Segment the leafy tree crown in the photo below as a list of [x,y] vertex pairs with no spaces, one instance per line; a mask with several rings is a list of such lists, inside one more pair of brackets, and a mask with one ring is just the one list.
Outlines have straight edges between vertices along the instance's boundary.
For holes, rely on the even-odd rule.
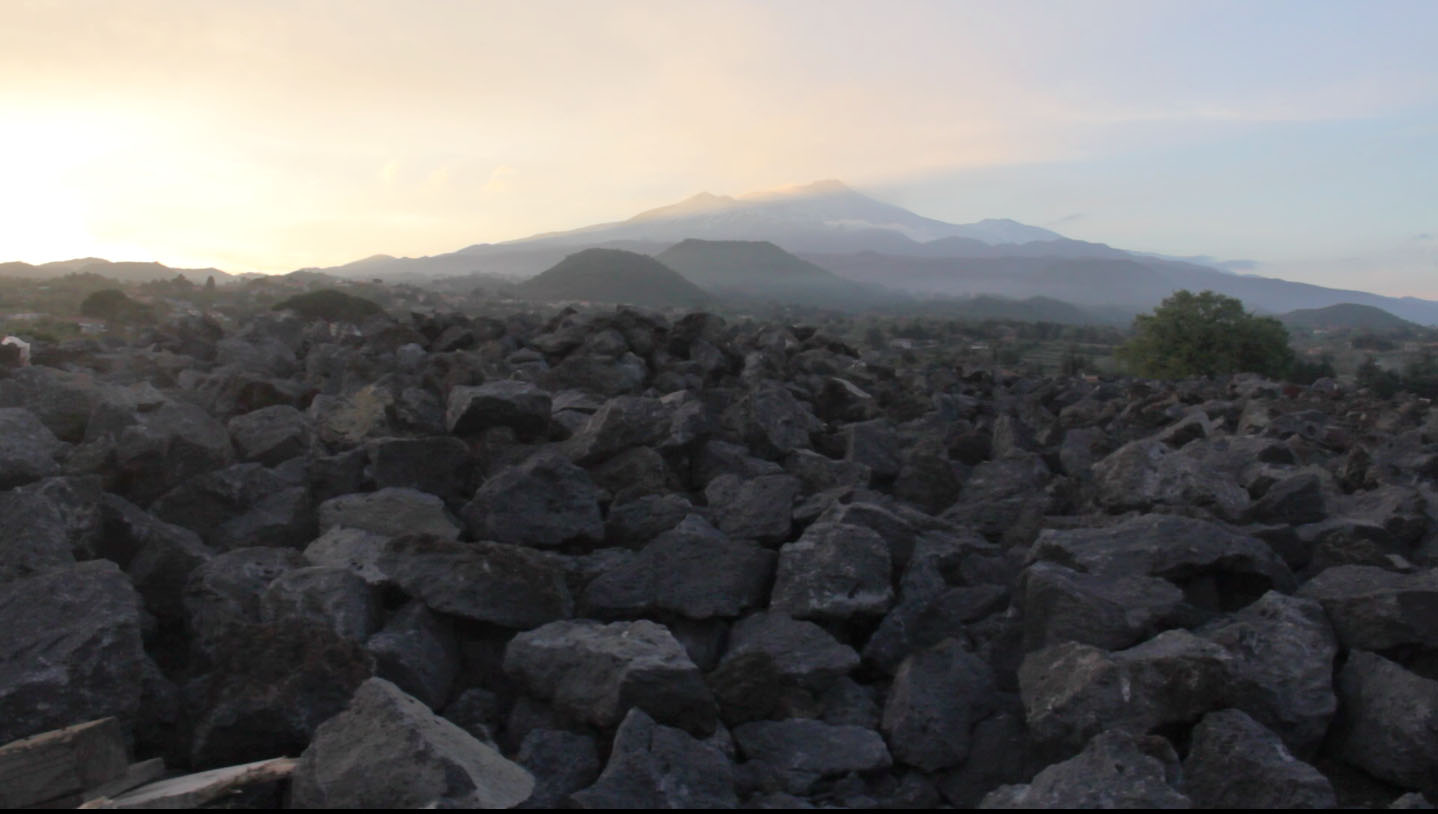
[[1275,318],[1253,316],[1246,312],[1240,300],[1209,291],[1196,294],[1182,289],[1169,297],[1151,314],[1135,316],[1132,338],[1117,350],[1119,358],[1135,374],[1156,378],[1178,378],[1201,375],[1222,375],[1241,372],[1253,372],[1276,378],[1285,377],[1296,359],[1288,343],[1287,329]]

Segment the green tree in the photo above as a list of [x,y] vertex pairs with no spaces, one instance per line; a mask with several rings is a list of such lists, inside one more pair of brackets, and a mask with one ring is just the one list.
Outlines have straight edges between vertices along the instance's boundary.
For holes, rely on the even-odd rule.
[[1240,372],[1253,372],[1276,378],[1286,375],[1294,359],[1286,329],[1277,319],[1247,314],[1240,300],[1208,291],[1196,294],[1182,289],[1169,297],[1151,314],[1135,316],[1132,338],[1117,349],[1116,356],[1135,374],[1156,378],[1179,378],[1198,375],[1222,375]]
[[81,315],[113,322],[149,322],[154,320],[153,311],[147,306],[130,298],[118,289],[111,288],[96,291],[85,297],[80,306]]
[[1383,369],[1373,355],[1369,354],[1357,369],[1355,378],[1359,387],[1369,389],[1382,398],[1392,397],[1400,388],[1402,383],[1401,377],[1395,372]]
[[307,320],[321,320],[333,322],[349,322],[358,323],[373,315],[383,313],[383,309],[378,303],[333,289],[321,289],[293,296],[273,306],[273,310],[292,310]]

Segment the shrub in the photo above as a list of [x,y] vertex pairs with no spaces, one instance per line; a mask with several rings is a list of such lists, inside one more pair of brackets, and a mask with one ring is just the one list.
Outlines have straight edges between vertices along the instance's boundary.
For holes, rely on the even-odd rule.
[[80,311],[82,315],[111,322],[123,323],[128,322],[152,322],[154,318],[152,310],[147,306],[130,298],[118,289],[111,288],[96,291],[85,297],[80,306]]
[[1196,295],[1186,290],[1172,294],[1150,315],[1136,316],[1133,325],[1134,336],[1117,350],[1118,357],[1134,374],[1156,378],[1178,378],[1200,375],[1222,375],[1241,372],[1252,372],[1276,378],[1286,375],[1294,361],[1286,329],[1277,319],[1248,315],[1240,300],[1208,291]]
[[383,313],[383,309],[378,303],[333,289],[320,289],[293,296],[273,306],[273,310],[291,310],[308,320],[323,320],[333,322],[360,322],[371,316]]

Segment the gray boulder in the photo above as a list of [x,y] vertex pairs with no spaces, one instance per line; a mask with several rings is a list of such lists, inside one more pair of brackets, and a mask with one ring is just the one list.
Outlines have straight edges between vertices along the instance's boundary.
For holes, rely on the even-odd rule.
[[60,473],[60,464],[57,459],[67,447],[32,413],[23,407],[0,407],[0,489],[6,489]]
[[811,448],[811,433],[821,430],[821,423],[805,405],[799,402],[785,386],[773,381],[765,380],[759,382],[725,413],[722,420],[743,442],[761,456],[773,460],[781,458],[793,450]]
[[459,649],[452,627],[447,620],[431,612],[421,602],[411,602],[396,612],[379,632],[371,636],[365,643],[365,648],[374,658],[377,675],[392,682],[433,709],[443,709],[460,668]]
[[145,654],[141,637],[141,599],[115,563],[99,560],[54,569],[7,583],[0,593],[0,665],[0,744],[38,733],[113,715],[130,725],[140,716],[143,686],[148,672],[154,669]]
[[892,767],[892,758],[881,736],[873,730],[855,726],[833,725],[810,719],[789,719],[781,721],[756,721],[735,727],[733,736],[739,751],[749,762],[741,768],[751,775],[751,782],[761,790],[786,792],[801,795],[809,792],[823,779],[853,772],[874,772]]
[[369,458],[368,472],[375,485],[380,488],[393,487],[408,488],[450,499],[466,494],[471,466],[471,451],[464,442],[451,436],[432,436],[417,438],[388,438],[371,440],[366,446]]
[[802,619],[845,619],[857,615],[883,615],[893,600],[890,550],[883,538],[868,528],[848,524],[823,523],[810,526],[798,541],[783,546],[780,551],[771,607]]
[[318,508],[318,523],[321,534],[335,528],[355,528],[390,537],[407,534],[427,534],[453,540],[459,537],[460,527],[446,510],[443,500],[437,496],[412,489],[392,487],[373,492],[344,495],[324,501]]
[[794,703],[812,706],[816,697],[860,665],[859,654],[815,623],[797,620],[779,612],[760,612],[740,620],[730,631],[728,647],[716,669],[709,675],[709,683],[721,705],[725,720],[732,723],[769,717]]
[[0,515],[6,531],[0,539],[0,584],[40,573],[51,569],[68,567],[76,561],[69,527],[59,507],[42,494],[19,490],[0,491]]
[[1022,598],[1025,650],[1032,651],[1065,641],[1087,644],[1106,650],[1120,650],[1141,642],[1169,627],[1176,626],[1185,619],[1183,591],[1172,583],[1155,577],[1094,575],[1073,570],[1051,562],[1037,562],[1024,571],[1022,579]]
[[597,782],[573,794],[571,800],[577,807],[591,809],[701,809],[738,807],[732,763],[720,749],[708,742],[699,740],[683,730],[661,725],[638,707],[627,713],[615,736],[609,760]]
[[1197,805],[1205,808],[1249,809],[1336,808],[1337,802],[1331,783],[1316,769],[1294,757],[1274,733],[1239,710],[1230,709],[1210,713],[1193,729],[1188,755],[1184,759],[1182,789]]
[[1438,627],[1433,623],[1438,617],[1438,568],[1408,574],[1370,566],[1347,565],[1328,568],[1304,584],[1297,594],[1319,601],[1331,621],[1339,642],[1347,648],[1375,651],[1406,645],[1438,648]]
[[1340,758],[1378,778],[1408,789],[1421,791],[1431,798],[1438,793],[1438,702],[1438,682],[1412,673],[1392,661],[1366,651],[1354,650],[1339,675],[1338,684],[1342,711],[1332,741],[1336,753]]
[[386,542],[377,567],[407,594],[418,599],[433,610],[475,621],[524,630],[569,616],[573,606],[562,565],[529,548],[495,543],[466,544],[428,535],[409,535]]
[[764,604],[774,571],[776,554],[752,543],[730,539],[696,517],[676,528],[659,535],[632,559],[592,580],[584,591],[582,604],[588,612],[608,617],[640,615],[656,611],[671,611],[691,619],[733,617]]
[[971,528],[992,539],[1004,537],[1026,521],[1032,522],[1047,512],[1050,498],[1045,489],[1051,478],[1051,473],[1043,458],[1034,454],[1021,453],[1002,459],[983,462],[975,466],[963,483],[958,500],[941,515],[944,519],[963,527]]
[[991,712],[995,705],[995,678],[989,665],[954,639],[948,639],[930,649],[913,654],[899,667],[889,691],[884,709],[881,729],[896,760],[927,772],[932,772],[962,764],[969,756],[972,727]]
[[388,584],[390,578],[379,568],[379,558],[389,537],[360,529],[335,526],[304,547],[304,556],[312,564],[347,568],[373,587]]
[[471,534],[478,539],[541,547],[551,547],[574,541],[595,543],[604,540],[604,525],[599,506],[599,491],[586,472],[559,455],[552,453],[541,453],[520,464],[504,469],[483,484],[461,511]]
[[671,409],[661,400],[653,398],[621,395],[606,401],[565,444],[565,450],[576,463],[587,466],[601,462],[631,448],[659,446],[670,435]]
[[117,470],[117,492],[143,505],[172,488],[196,476],[224,466],[232,460],[233,450],[226,428],[198,406],[175,402],[166,402],[155,408],[133,414],[116,434],[115,458]]
[[213,659],[223,647],[229,632],[236,627],[260,622],[260,598],[270,583],[286,572],[309,565],[300,553],[292,550],[260,547],[236,549],[216,556],[193,568],[186,581],[182,598],[193,650]]
[[304,453],[310,448],[311,434],[304,414],[291,405],[274,405],[231,418],[226,426],[241,460],[258,462],[268,466],[273,466]]
[[1091,646],[1067,642],[1026,655],[1017,675],[1028,725],[1037,741],[1075,748],[1105,729],[1121,729],[1142,734],[1158,726],[1193,720],[1208,711],[1228,706],[1226,693],[1232,657],[1224,648],[1181,630],[1172,630],[1128,650],[1110,653]]
[[602,727],[616,726],[631,708],[639,708],[658,720],[704,736],[713,731],[715,723],[715,702],[699,671],[680,644],[664,626],[645,620],[604,625],[590,620],[558,621],[514,637],[504,655],[504,670],[533,696],[551,702],[557,711],[573,719]]
[[530,383],[518,381],[496,381],[477,386],[456,386],[449,391],[445,416],[445,425],[449,432],[462,436],[475,435],[493,427],[509,427],[522,436],[531,437],[541,434],[548,428],[552,403],[549,394]]
[[24,407],[32,413],[58,438],[69,443],[77,443],[84,440],[89,416],[99,400],[99,390],[91,373],[87,371],[69,371],[41,365],[36,365],[17,370],[0,381],[0,407]]
[[1051,561],[1098,576],[1144,576],[1157,577],[1185,584],[1188,602],[1215,610],[1234,610],[1247,604],[1269,589],[1292,590],[1296,579],[1281,559],[1263,542],[1207,521],[1170,515],[1142,515],[1112,526],[1069,530],[1047,529],[1040,533],[1029,555],[1029,562]]
[[286,571],[275,578],[260,596],[260,621],[264,623],[316,624],[326,626],[343,638],[363,642],[375,629],[378,622],[379,609],[377,600],[369,585],[361,578],[348,569],[334,566],[309,566]]
[[1128,808],[1183,809],[1193,807],[1193,801],[1177,790],[1180,780],[1180,764],[1172,746],[1161,737],[1114,730],[1095,736],[1076,757],[1042,769],[1029,784],[1000,787],[986,796],[978,807],[985,809],[1099,809]]
[[[534,791],[522,807],[531,809],[544,808],[560,808],[571,795],[593,784],[600,774],[601,766],[594,737],[562,730],[537,728],[525,735],[515,759],[522,766],[533,776],[535,784]],[[631,742],[616,743],[615,749],[611,750],[611,763],[620,746],[634,746]],[[652,749],[653,739],[638,744]],[[643,716],[642,710],[631,710],[630,716]],[[654,783],[654,789],[662,789],[663,783]],[[595,790],[601,797],[604,792]],[[628,807],[621,803],[618,807]]]
[[1232,475],[1209,466],[1198,456],[1176,451],[1161,439],[1143,439],[1126,444],[1092,466],[1098,503],[1111,511],[1137,510],[1146,511],[1158,506],[1186,505],[1203,507],[1224,519],[1238,521],[1249,508],[1251,498]]
[[797,478],[789,475],[769,475],[752,478],[731,474],[717,476],[705,487],[705,497],[720,530],[733,537],[755,539],[765,542],[780,542],[788,539],[792,525],[794,502],[800,491],[800,484]]
[[373,678],[360,685],[344,711],[322,724],[301,756],[291,780],[290,806],[301,808],[512,808],[527,799],[534,789],[534,780],[524,768],[504,758],[499,752],[429,710],[425,705],[382,678]]

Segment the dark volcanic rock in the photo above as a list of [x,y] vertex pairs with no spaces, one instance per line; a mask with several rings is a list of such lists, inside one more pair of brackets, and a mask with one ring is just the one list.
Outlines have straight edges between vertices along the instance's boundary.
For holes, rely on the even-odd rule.
[[219,656],[232,628],[260,622],[260,599],[268,585],[285,572],[306,566],[306,560],[297,551],[271,548],[244,548],[227,552],[209,559],[192,570],[185,584],[183,600],[192,646],[198,652],[212,659]]
[[857,615],[882,615],[892,602],[891,563],[887,544],[877,533],[860,526],[827,523],[812,525],[798,541],[785,545],[780,551],[771,607],[798,618],[845,619]]
[[366,650],[374,657],[377,675],[388,680],[434,709],[443,708],[460,667],[458,646],[449,621],[431,612],[420,602],[411,602],[395,613],[381,631],[370,637],[365,643]]
[[141,600],[117,566],[107,561],[94,561],[54,569],[6,584],[0,594],[0,614],[6,621],[0,628],[0,741],[5,743],[37,733],[113,715],[130,725],[140,716],[143,685],[152,667],[141,645]]
[[226,426],[241,459],[273,466],[308,451],[311,441],[311,432],[303,413],[291,405],[274,405],[231,418]]
[[629,711],[618,729],[607,765],[596,783],[572,795],[572,801],[580,808],[611,810],[665,808],[681,809],[737,808],[732,764],[720,749],[710,743],[698,740],[685,731],[659,724],[637,706]]
[[372,440],[367,445],[370,478],[379,488],[396,487],[412,489],[450,499],[467,494],[471,465],[470,448],[459,439],[446,436],[432,436],[421,438],[393,438]]
[[1024,646],[1028,651],[1067,641],[1089,644],[1103,649],[1116,650],[1132,646],[1186,619],[1183,591],[1172,583],[1155,577],[1139,576],[1106,576],[1083,573],[1050,562],[1038,562],[1026,569],[1023,576]]
[[[514,759],[533,775],[535,788],[523,808],[558,808],[574,793],[591,785],[598,778],[601,768],[595,740],[592,736],[565,731],[540,728],[531,730],[524,738]],[[667,763],[660,766],[650,779],[654,788],[660,788],[668,774]],[[638,807],[633,800],[614,803],[618,807]],[[638,709],[630,711],[630,716],[644,716]],[[690,738],[679,730],[669,730]],[[611,762],[614,762],[615,747],[611,754]],[[623,793],[631,793],[627,787]],[[600,796],[605,792],[597,791]]]
[[692,661],[667,629],[648,620],[604,625],[589,620],[555,622],[516,636],[506,649],[503,668],[534,696],[551,702],[558,711],[576,720],[602,727],[616,726],[631,708],[640,708],[656,719],[704,736],[714,730],[715,708],[712,695]]
[[717,477],[710,481],[705,489],[705,497],[720,530],[733,537],[755,539],[766,542],[776,542],[788,539],[792,524],[793,505],[800,489],[799,480],[789,475],[770,475],[748,478],[730,474]]
[[518,465],[505,469],[484,483],[462,511],[467,525],[474,538],[541,547],[551,547],[573,541],[595,543],[604,539],[604,525],[598,502],[600,493],[586,472],[559,455],[542,453]]
[[362,641],[371,634],[377,625],[379,611],[375,597],[368,584],[347,568],[330,566],[309,566],[286,571],[275,578],[260,597],[260,619],[263,623],[282,624],[314,624],[328,627],[341,637],[353,641]]
[[503,757],[500,753],[429,710],[423,704],[383,679],[373,678],[360,685],[345,710],[320,726],[295,767],[289,804],[302,808],[512,808],[529,797],[535,785],[527,770]]
[[428,535],[412,535],[391,539],[384,547],[376,566],[404,591],[438,612],[523,631],[571,615],[572,605],[562,566],[530,548],[494,543],[460,543]]
[[57,459],[66,446],[29,410],[18,407],[0,407],[0,489],[5,489],[60,473],[60,465]]
[[1421,677],[1378,655],[1364,651],[1352,651],[1337,679],[1342,703],[1342,713],[1333,743],[1337,756],[1374,776],[1405,788],[1419,790],[1432,797],[1438,790],[1438,681]]
[[1180,783],[1180,764],[1172,746],[1160,737],[1115,730],[1095,736],[1077,757],[1042,769],[1029,784],[1001,787],[984,798],[980,807],[987,809],[1061,808],[1080,809],[1140,808],[1178,809],[1193,807],[1193,802],[1176,788]]
[[496,381],[473,387],[461,386],[450,389],[445,416],[446,429],[451,433],[462,436],[474,435],[493,427],[509,427],[522,436],[531,437],[542,434],[550,423],[551,399],[549,394],[529,383],[518,381]]
[[354,528],[385,536],[412,534],[427,534],[452,539],[458,539],[460,528],[446,510],[443,500],[437,496],[407,488],[391,487],[368,493],[345,495],[327,500],[318,506],[318,526],[322,533],[338,528]]
[[1184,775],[1181,789],[1199,806],[1207,808],[1242,809],[1336,808],[1337,804],[1332,785],[1319,771],[1294,757],[1275,734],[1239,710],[1224,710],[1208,714],[1193,730],[1189,752],[1183,763]]
[[751,782],[760,789],[768,791],[785,791],[792,794],[806,794],[822,779],[852,772],[871,772],[891,767],[892,759],[882,737],[876,731],[855,726],[837,726],[814,720],[791,719],[783,721],[757,721],[736,727],[733,734],[740,752],[749,762],[742,768],[751,775]]
[[972,727],[994,708],[995,680],[990,666],[952,638],[906,659],[895,675],[884,710],[882,728],[895,759],[930,773],[963,763],[969,756]]
[[1406,574],[1369,566],[1350,565],[1329,568],[1303,585],[1298,595],[1316,600],[1323,606],[1342,645],[1347,648],[1375,651],[1406,645],[1438,647],[1438,626],[1433,621],[1438,618],[1438,569]]

